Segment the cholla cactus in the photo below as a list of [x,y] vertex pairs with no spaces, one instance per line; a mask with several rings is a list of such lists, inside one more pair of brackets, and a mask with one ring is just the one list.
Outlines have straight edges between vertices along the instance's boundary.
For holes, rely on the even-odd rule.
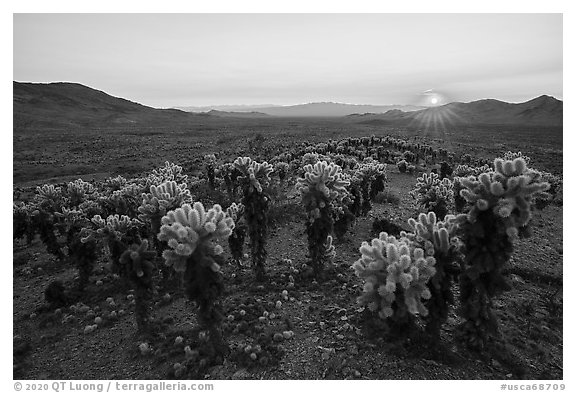
[[360,251],[362,255],[353,265],[356,275],[364,281],[363,294],[357,299],[360,305],[367,306],[370,311],[377,312],[380,318],[389,320],[393,327],[401,329],[413,327],[413,317],[418,314],[426,316],[428,311],[423,302],[432,296],[426,284],[436,272],[433,246],[426,250],[416,246],[412,241],[405,237],[398,239],[383,232],[369,243],[363,241]]
[[334,200],[341,200],[346,194],[346,186],[349,185],[349,181],[345,180],[343,176],[341,167],[333,163],[328,164],[326,161],[319,161],[314,166],[310,164],[304,167],[305,172],[304,177],[297,180],[297,187],[304,198],[307,195],[316,195],[330,202]]
[[26,204],[22,202],[16,203],[16,201],[13,205],[13,239],[20,239],[25,237],[28,244],[32,243],[35,233],[35,229],[32,223],[32,219],[31,214],[34,209],[32,204]]
[[352,177],[352,181],[353,187],[358,189],[355,193],[356,198],[361,198],[353,204],[361,209],[354,214],[366,215],[372,208],[371,202],[379,192],[384,190],[387,177],[386,176],[386,165],[369,159],[367,159],[358,165]]
[[460,195],[460,191],[465,188],[461,183],[461,179],[471,176],[477,176],[485,172],[490,172],[491,168],[487,165],[485,165],[478,167],[474,167],[466,165],[458,165],[453,172],[453,185],[454,197],[455,211],[459,213],[463,212],[466,205],[466,200]]
[[494,162],[495,171],[479,175],[477,180],[472,177],[460,180],[466,188],[459,193],[473,206],[467,215],[470,222],[475,222],[481,212],[491,209],[496,216],[504,225],[506,234],[512,238],[517,237],[519,229],[526,226],[531,218],[531,206],[535,197],[548,197],[547,191],[550,187],[548,183],[541,181],[541,174],[528,168],[525,161],[520,157],[512,161],[497,159]]
[[112,191],[116,191],[122,189],[127,183],[127,179],[122,176],[119,175],[115,177],[110,177],[105,180],[104,185],[104,186]]
[[137,179],[136,182],[127,183],[118,190],[114,190],[108,197],[100,195],[98,202],[106,213],[106,215],[114,215],[112,214],[125,215],[131,217],[136,217],[138,214],[138,208],[140,207],[142,200],[142,194],[146,188],[148,191],[150,187],[145,185],[146,181],[145,179]]
[[135,314],[138,330],[145,331],[149,326],[150,315],[149,304],[152,297],[153,287],[152,274],[155,266],[154,261],[157,252],[148,250],[148,242],[145,238],[141,244],[132,244],[129,248],[124,251],[120,257],[120,263],[126,267],[127,277],[132,284],[135,290]]
[[274,172],[278,175],[280,182],[281,185],[283,185],[289,170],[289,164],[285,162],[281,161],[280,162],[276,162],[274,165]]
[[142,195],[143,199],[142,203],[138,210],[140,213],[138,217],[143,221],[150,221],[157,217],[161,217],[165,215],[167,211],[172,210],[180,206],[184,203],[191,201],[191,196],[186,184],[178,184],[174,181],[169,181],[157,186],[152,185],[150,188],[150,192]]
[[162,251],[162,248],[158,242],[156,236],[160,230],[161,219],[168,211],[173,210],[179,207],[184,203],[192,202],[190,192],[187,188],[186,184],[178,184],[174,181],[168,181],[158,186],[150,185],[150,192],[142,195],[143,199],[142,203],[138,210],[140,214],[138,215],[139,219],[150,224],[151,234],[152,232],[154,244],[157,250]]
[[186,204],[176,210],[168,212],[162,219],[162,226],[158,237],[161,241],[166,241],[171,250],[164,250],[163,255],[167,265],[172,266],[178,272],[183,272],[187,295],[189,299],[196,302],[199,308],[198,317],[202,325],[209,329],[212,342],[217,348],[221,346],[222,337],[219,325],[222,319],[222,311],[218,300],[223,291],[223,280],[219,265],[215,260],[224,250],[216,241],[228,238],[234,229],[234,220],[225,214],[219,205],[214,205],[207,212],[201,202],[196,202],[193,206]]
[[44,184],[44,185],[36,187],[36,194],[34,198],[34,202],[38,208],[47,212],[52,213],[56,211],[60,211],[64,204],[64,201],[61,187],[55,187],[54,185]]
[[521,158],[525,161],[526,165],[530,165],[530,157],[529,157],[525,155],[521,152],[514,152],[508,151],[502,156],[503,160],[508,161],[513,161],[517,158]]
[[270,181],[270,175],[273,171],[272,165],[266,162],[260,163],[254,161],[249,157],[238,157],[234,162],[234,167],[240,171],[243,175],[238,179],[251,189],[253,189],[259,193],[263,193],[263,187],[266,187]]
[[216,160],[216,156],[213,154],[206,154],[208,155],[204,155],[204,164],[206,169],[208,181],[211,188],[214,189],[215,187],[215,178]]
[[408,164],[406,160],[403,159],[398,162],[397,161],[397,166],[399,170],[400,173],[406,173]]
[[563,181],[561,177],[545,171],[540,171],[534,170],[534,172],[539,172],[541,180],[551,185],[547,192],[550,195],[546,195],[536,196],[533,201],[535,208],[541,210],[550,204],[554,200],[558,200],[557,196],[562,192]]
[[46,184],[36,188],[36,193],[30,207],[30,221],[31,225],[39,234],[42,241],[45,245],[48,252],[62,260],[65,256],[58,241],[54,217],[54,212],[60,212],[65,204],[65,198],[63,197],[61,188]]
[[265,276],[265,263],[267,255],[266,248],[268,226],[267,213],[269,209],[269,205],[270,197],[264,192],[264,188],[270,183],[270,175],[273,170],[272,165],[266,162],[262,163],[258,163],[254,161],[249,157],[238,157],[234,162],[234,167],[243,174],[237,180],[242,184],[243,198],[242,202],[245,207],[245,217],[248,227],[251,245],[252,259],[257,281],[263,280]]
[[[186,203],[180,208],[169,212],[162,219],[162,226],[158,235],[159,240],[166,241],[171,250],[164,250],[163,255],[167,265],[172,266],[178,272],[186,272],[188,259],[199,247],[203,248],[202,252],[207,252],[214,255],[219,255],[223,251],[222,247],[216,244],[216,240],[225,239],[229,237],[234,227],[234,221],[224,213],[220,205],[215,205],[207,212],[201,202],[195,202],[192,206]],[[215,272],[221,268],[215,263],[208,266]]]
[[56,225],[62,233],[66,235],[66,242],[68,249],[68,257],[77,267],[79,274],[78,288],[81,292],[88,283],[91,272],[98,257],[99,248],[96,241],[89,241],[85,242],[81,241],[82,233],[83,228],[90,222],[83,210],[79,209],[68,209],[63,207],[61,212],[55,212],[54,215],[57,221]]
[[341,168],[336,164],[319,161],[314,166],[306,164],[304,177],[297,180],[297,186],[301,194],[303,204],[307,212],[308,219],[306,223],[306,227],[308,238],[308,246],[312,267],[317,277],[322,271],[325,263],[328,259],[327,240],[333,229],[334,217],[337,202],[342,200],[347,194],[345,186],[349,185],[349,181],[344,178]]
[[425,210],[434,212],[439,219],[443,219],[447,213],[452,201],[454,197],[453,188],[453,182],[446,178],[440,180],[440,176],[435,173],[423,173],[421,177],[418,177],[415,187],[411,192],[412,196],[417,199],[418,202]]
[[494,162],[495,172],[481,173],[477,179],[473,177],[461,180],[465,188],[460,193],[471,206],[468,214],[463,214],[457,217],[462,239],[467,249],[460,281],[461,314],[466,320],[462,327],[463,331],[469,340],[469,344],[474,347],[483,347],[489,339],[497,333],[498,323],[492,312],[492,297],[509,288],[502,274],[502,269],[513,253],[513,241],[521,235],[526,234],[531,215],[531,209],[535,198],[546,195],[545,191],[549,188],[549,184],[542,181],[540,174],[528,168],[523,158],[516,158],[512,162],[497,158]]
[[227,215],[232,218],[235,224],[233,231],[228,240],[229,245],[233,260],[239,265],[241,266],[241,261],[243,257],[243,247],[247,228],[243,217],[244,215],[245,208],[243,204],[232,203],[230,207],[227,210]]
[[242,176],[242,172],[236,168],[233,163],[223,163],[219,168],[220,175],[224,179],[224,183],[230,200],[235,200],[238,187],[239,187],[238,178]]
[[128,273],[124,268],[124,265],[120,264],[120,257],[131,243],[140,243],[140,231],[144,223],[136,219],[132,219],[127,216],[121,216],[117,215],[109,215],[105,220],[99,215],[94,216],[91,220],[92,226],[83,228],[80,233],[82,243],[95,242],[103,243],[110,251],[112,266],[115,270],[124,276]]
[[67,184],[67,192],[70,206],[76,207],[87,199],[93,197],[97,196],[96,190],[92,184],[84,181],[81,178]]
[[429,250],[433,249],[436,262],[436,272],[427,284],[431,297],[425,304],[429,312],[426,318],[426,331],[434,336],[439,337],[441,325],[447,320],[449,307],[453,302],[452,284],[456,279],[460,271],[459,266],[462,257],[460,241],[457,237],[457,227],[454,216],[450,215],[446,216],[444,221],[438,221],[434,211],[427,214],[421,213],[417,220],[411,218],[407,221],[413,232],[401,233],[424,249]]
[[153,170],[151,174],[146,178],[146,186],[148,187],[152,185],[158,185],[168,181],[174,181],[179,184],[187,183],[188,176],[183,173],[183,168],[180,166],[170,162],[166,161],[163,167]]

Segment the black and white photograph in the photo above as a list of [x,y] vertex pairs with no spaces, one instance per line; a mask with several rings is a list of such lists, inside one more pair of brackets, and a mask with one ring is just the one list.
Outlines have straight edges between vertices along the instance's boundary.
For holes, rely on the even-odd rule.
[[[500,381],[484,391],[524,390],[523,385],[570,391],[564,366],[563,207],[563,46],[564,16],[562,12],[440,13],[330,12],[309,13],[13,12],[12,141],[13,216],[12,237],[13,380],[25,391],[31,381],[62,381],[60,391],[101,391],[97,381],[156,381],[155,390],[218,390],[218,381],[276,381],[384,381],[403,380]],[[118,382],[111,382],[110,391],[125,391]]]

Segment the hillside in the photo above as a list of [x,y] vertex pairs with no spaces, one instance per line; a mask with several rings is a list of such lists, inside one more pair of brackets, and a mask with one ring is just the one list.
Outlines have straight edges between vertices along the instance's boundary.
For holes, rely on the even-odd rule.
[[152,125],[167,122],[178,122],[187,121],[196,115],[173,109],[157,109],[149,107],[124,99],[111,96],[103,92],[75,83],[52,83],[46,84],[13,82],[13,112],[15,129],[33,127],[77,127],[96,126],[100,127],[133,124],[141,124]]
[[464,103],[457,102],[413,112],[405,112],[396,110],[380,114],[351,115],[348,119],[366,124],[406,125],[413,126],[481,125],[529,125],[552,126],[562,126],[563,118],[563,102],[552,97],[544,95],[523,103],[514,104],[492,99],[488,99]]

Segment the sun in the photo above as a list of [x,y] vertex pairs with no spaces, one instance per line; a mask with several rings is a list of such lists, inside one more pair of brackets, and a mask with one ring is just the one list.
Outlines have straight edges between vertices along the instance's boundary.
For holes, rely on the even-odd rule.
[[430,101],[431,101],[431,104],[436,105],[438,102],[438,98],[436,97],[432,97]]

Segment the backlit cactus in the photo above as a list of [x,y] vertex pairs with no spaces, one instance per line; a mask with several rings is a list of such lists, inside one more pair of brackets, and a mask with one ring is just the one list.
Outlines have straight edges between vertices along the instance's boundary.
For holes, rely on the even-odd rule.
[[416,246],[412,241],[405,237],[396,238],[382,231],[378,238],[373,239],[371,243],[363,242],[360,248],[361,258],[354,263],[353,267],[357,276],[364,281],[363,292],[358,299],[358,303],[377,313],[380,318],[388,320],[393,328],[403,329],[413,327],[414,316],[418,314],[425,316],[429,314],[424,302],[432,296],[427,284],[436,272],[433,246],[426,250]]
[[415,188],[411,191],[411,195],[417,199],[418,204],[422,206],[427,212],[434,212],[439,219],[443,219],[447,213],[454,197],[453,188],[453,182],[446,178],[440,180],[440,176],[435,173],[423,173],[422,176],[417,178]]
[[[152,240],[156,249],[160,254],[166,246],[158,241],[157,235],[160,231],[161,221],[162,217],[169,211],[182,206],[182,204],[191,202],[191,196],[186,184],[178,184],[174,181],[168,181],[158,186],[151,185],[149,193],[142,194],[142,204],[138,209],[139,215],[139,219],[149,224],[149,228],[152,235]],[[163,277],[168,277],[165,273]]]
[[245,207],[245,217],[250,238],[251,250],[253,267],[255,271],[256,280],[260,281],[265,278],[265,264],[267,256],[266,246],[268,231],[268,220],[267,215],[270,205],[270,196],[263,190],[268,186],[273,169],[272,165],[266,162],[262,163],[255,162],[249,157],[238,157],[234,162],[234,166],[242,175],[238,177],[243,193],[243,197],[242,202]]
[[470,176],[477,176],[485,172],[490,172],[491,170],[490,166],[485,165],[478,167],[474,167],[466,165],[458,165],[453,172],[453,181],[454,201],[455,211],[458,213],[462,213],[466,206],[466,200],[460,195],[460,191],[465,188],[461,183],[461,178],[466,178]]
[[530,163],[530,157],[527,156],[521,152],[516,152],[508,151],[502,156],[503,160],[508,161],[512,161],[516,159],[517,158],[522,158],[526,164],[527,165],[531,164]]
[[92,197],[96,190],[92,184],[84,181],[81,178],[67,184],[67,193],[69,201],[70,206],[76,207],[88,198]]
[[191,197],[190,192],[187,188],[186,183],[178,184],[174,181],[168,181],[158,186],[152,185],[150,188],[150,192],[142,195],[143,200],[141,205],[138,209],[139,213],[139,219],[143,221],[150,221],[157,217],[161,218],[165,215],[167,211],[175,209],[183,204],[191,201]]
[[63,196],[61,187],[55,187],[54,185],[44,184],[44,185],[36,187],[36,194],[34,198],[34,202],[39,209],[52,213],[56,211],[60,211],[64,204]]
[[152,171],[145,180],[145,186],[146,190],[152,185],[159,185],[168,181],[174,181],[178,184],[187,183],[188,179],[188,175],[184,174],[182,167],[174,163],[166,161],[163,167],[161,167]]
[[525,161],[520,157],[512,161],[506,161],[498,158],[494,162],[495,171],[479,175],[477,179],[471,177],[460,180],[465,188],[460,193],[472,207],[467,215],[470,222],[474,222],[483,211],[491,210],[504,225],[506,234],[512,238],[516,238],[519,229],[527,225],[531,217],[531,207],[535,197],[549,197],[545,191],[549,189],[549,184],[541,180],[541,174],[528,168]]
[[159,240],[166,241],[169,248],[162,253],[167,265],[173,266],[176,272],[184,273],[185,290],[189,299],[197,303],[199,321],[203,327],[209,330],[211,339],[216,350],[220,350],[222,345],[222,337],[220,327],[223,316],[219,299],[223,292],[223,279],[217,259],[223,251],[223,247],[216,243],[217,240],[224,240],[230,236],[234,228],[234,220],[223,211],[219,205],[215,205],[207,211],[200,202],[195,202],[192,206],[186,203],[180,208],[169,212],[162,219],[162,226],[158,235]]
[[466,188],[459,192],[471,206],[467,214],[458,215],[457,220],[462,239],[466,248],[466,255],[462,265],[463,270],[460,279],[461,314],[467,321],[460,327],[470,346],[481,349],[498,331],[498,323],[492,311],[492,297],[510,288],[501,272],[513,253],[513,241],[521,235],[526,235],[531,215],[532,204],[535,198],[546,195],[549,184],[542,181],[540,174],[528,168],[522,157],[509,161],[497,158],[494,162],[494,171],[480,174],[477,179],[473,177],[460,180]]
[[260,163],[254,161],[249,157],[238,157],[234,162],[234,167],[242,173],[243,178],[239,178],[239,181],[247,184],[257,192],[262,193],[264,188],[270,183],[270,175],[273,171],[272,165],[266,162]]
[[328,238],[333,229],[335,208],[337,208],[336,204],[347,195],[346,186],[350,183],[344,176],[340,167],[336,164],[320,161],[313,165],[309,164],[304,167],[304,177],[297,180],[297,187],[301,194],[303,204],[307,212],[306,228],[308,239],[308,248],[312,267],[316,276],[320,275],[329,257],[327,246]]
[[411,232],[402,234],[426,250],[434,249],[435,266],[436,272],[427,284],[431,294],[431,298],[424,302],[429,312],[425,318],[426,324],[426,331],[435,337],[439,337],[441,325],[447,320],[449,307],[453,302],[452,284],[457,278],[460,271],[459,266],[462,257],[460,241],[457,237],[457,226],[455,222],[455,217],[450,215],[446,216],[444,221],[438,221],[434,211],[427,214],[421,213],[417,220],[411,218],[407,221],[411,228]]
[[[169,249],[164,251],[163,256],[168,266],[173,266],[176,272],[186,272],[189,257],[200,247],[202,252],[206,252],[213,255],[218,255],[223,251],[221,246],[216,243],[217,240],[226,239],[230,236],[234,227],[234,221],[228,217],[219,205],[215,205],[207,212],[201,202],[195,202],[192,206],[186,203],[180,208],[169,212],[161,219],[162,225],[157,239],[167,242]],[[218,272],[220,267],[215,262],[206,267]]]

